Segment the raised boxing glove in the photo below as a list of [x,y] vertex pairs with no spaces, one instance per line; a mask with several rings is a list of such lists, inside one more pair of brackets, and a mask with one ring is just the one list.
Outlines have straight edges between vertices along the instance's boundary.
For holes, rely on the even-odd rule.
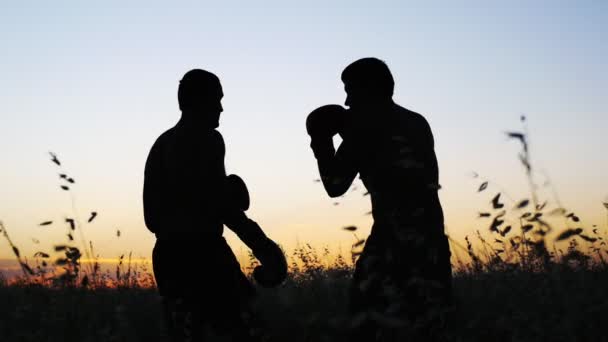
[[318,138],[327,138],[332,137],[340,132],[346,118],[346,109],[339,105],[333,104],[322,106],[314,110],[307,116],[306,125],[307,132],[313,139]]

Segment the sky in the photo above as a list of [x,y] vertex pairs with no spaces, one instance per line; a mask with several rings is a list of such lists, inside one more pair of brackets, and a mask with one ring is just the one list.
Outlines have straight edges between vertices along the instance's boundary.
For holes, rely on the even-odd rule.
[[[424,115],[432,127],[440,170],[440,196],[446,218],[446,232],[458,241],[480,229],[485,233],[488,223],[477,218],[497,191],[507,193],[515,201],[530,196],[526,176],[517,156],[521,146],[506,137],[505,132],[522,130],[520,116],[525,114],[537,184],[551,184],[537,189],[552,207],[556,206],[555,191],[564,206],[580,215],[583,225],[607,225],[607,212],[601,202],[608,202],[608,161],[606,157],[608,118],[608,3],[604,1],[415,2],[405,1],[355,1],[160,2],[144,1],[65,2],[1,2],[0,7],[0,147],[0,217],[15,244],[30,258],[37,251],[49,251],[54,244],[67,241],[65,217],[78,217],[86,239],[93,241],[99,254],[108,259],[132,251],[135,256],[150,257],[154,239],[143,223],[142,201],[143,173],[146,156],[156,137],[178,121],[177,84],[184,72],[197,67],[214,72],[221,80],[225,92],[220,130],[226,142],[226,169],[247,181],[253,203],[248,213],[271,237],[289,249],[304,242],[346,252],[356,238],[340,228],[350,225],[361,227],[356,236],[365,237],[371,224],[369,198],[362,196],[362,186],[337,201],[328,197],[322,189],[304,125],[306,114],[320,105],[345,102],[340,71],[357,58],[375,56],[387,62],[396,79],[395,102]],[[224,234],[239,256],[247,251],[229,230]],[[77,181],[68,192],[60,189],[62,171]],[[6,241],[0,241],[0,259],[13,257]],[[49,151],[58,154],[62,169],[50,162]],[[488,189],[478,193],[479,184],[488,179]],[[93,210],[99,214],[90,224],[86,222]],[[52,225],[38,226],[52,219]]]

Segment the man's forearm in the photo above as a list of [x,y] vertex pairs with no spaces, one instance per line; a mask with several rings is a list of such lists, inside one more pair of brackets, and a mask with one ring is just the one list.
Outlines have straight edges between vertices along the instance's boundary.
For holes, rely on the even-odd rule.
[[336,153],[333,145],[333,141],[330,137],[329,139],[313,139],[311,146],[316,156],[319,173],[325,189],[330,197],[337,197],[343,195],[349,188],[357,173],[352,156],[348,153],[352,150],[343,143]]
[[327,160],[333,158],[335,154],[335,149],[333,143],[333,139],[330,137],[316,137],[311,139],[311,143],[310,145],[316,159],[319,160]]
[[239,238],[247,246],[254,251],[262,248],[268,239],[267,237],[259,225],[254,221],[247,217],[247,215],[243,212],[235,212],[228,215],[225,219],[225,223]]

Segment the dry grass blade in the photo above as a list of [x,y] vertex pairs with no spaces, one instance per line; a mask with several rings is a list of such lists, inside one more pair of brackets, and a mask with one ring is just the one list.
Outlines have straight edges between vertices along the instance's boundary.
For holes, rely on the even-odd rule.
[[506,133],[509,138],[518,140],[521,142],[524,152],[528,153],[528,145],[526,137],[524,133],[518,132],[506,132]]
[[579,237],[582,238],[582,239],[592,243],[597,241],[599,239],[597,238],[590,237],[588,236],[583,234],[579,234]]
[[567,229],[561,233],[560,233],[556,239],[556,241],[562,241],[574,236],[581,234],[583,230],[582,228],[576,228],[574,229]]
[[521,209],[527,206],[531,202],[527,199],[525,199],[521,201],[516,205],[516,209]]
[[533,229],[533,225],[531,224],[527,224],[522,226],[522,230],[525,234],[526,233]]
[[76,228],[75,224],[75,220],[71,218],[66,218],[65,221],[67,223],[70,225],[70,229],[73,230],[77,229]]
[[23,263],[22,261],[21,265],[22,269],[26,271],[29,275],[35,275],[35,273],[27,263]]
[[566,214],[566,210],[563,208],[556,208],[549,212],[548,215],[555,216],[561,215],[565,215]]
[[354,257],[358,256],[362,254],[362,251],[351,251],[351,255]]
[[569,213],[566,217],[571,219],[575,222],[579,222],[580,220],[580,218],[573,213]]
[[543,202],[542,204],[538,204],[536,207],[537,212],[538,211],[542,211],[545,207],[547,205],[547,201]]
[[54,246],[54,251],[57,252],[64,251],[68,249],[68,246],[64,245],[58,245]]
[[525,143],[525,137],[523,133],[517,132],[506,132],[506,133],[509,138],[513,138],[519,140],[521,141],[519,142]]
[[58,159],[56,154],[52,152],[49,152],[49,154],[51,157],[51,161],[56,164],[56,165],[61,166],[61,164],[59,160]]
[[93,211],[94,212],[91,212],[89,219],[86,221],[89,223],[91,223],[97,216],[98,215],[97,212]]
[[519,154],[519,158],[521,163],[523,164],[526,169],[529,175],[530,171],[531,173],[532,168],[530,163],[528,159],[525,155],[521,154]]
[[362,239],[358,241],[352,245],[352,248],[355,248],[360,246],[364,244],[366,240],[364,239]]
[[489,229],[491,232],[495,232],[499,233],[499,229],[498,229],[505,221],[501,218],[504,217],[506,215],[506,211],[503,210],[496,216],[491,224]]
[[67,258],[59,258],[55,260],[55,265],[60,266],[67,265],[69,261]]
[[502,209],[504,206],[505,205],[499,202],[501,194],[502,193],[498,193],[492,200],[492,205],[494,209]]

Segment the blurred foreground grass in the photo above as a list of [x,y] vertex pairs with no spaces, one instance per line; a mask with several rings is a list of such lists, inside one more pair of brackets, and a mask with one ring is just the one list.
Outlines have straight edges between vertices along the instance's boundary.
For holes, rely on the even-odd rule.
[[[608,310],[606,291],[608,284],[608,269],[602,264],[584,268],[567,263],[555,263],[542,272],[525,271],[521,269],[458,269],[454,277],[455,306],[449,316],[446,341],[608,341],[605,326]],[[0,339],[6,341],[167,341],[162,320],[160,299],[154,287],[144,287],[136,285],[94,289],[78,287],[51,288],[47,286],[20,284],[9,285],[4,281],[0,287]],[[260,289],[255,303],[255,310],[276,341],[343,341],[351,321],[346,314],[348,286],[352,270],[350,266],[337,264],[328,269],[317,264],[309,264],[292,273],[288,281],[277,289]]]

